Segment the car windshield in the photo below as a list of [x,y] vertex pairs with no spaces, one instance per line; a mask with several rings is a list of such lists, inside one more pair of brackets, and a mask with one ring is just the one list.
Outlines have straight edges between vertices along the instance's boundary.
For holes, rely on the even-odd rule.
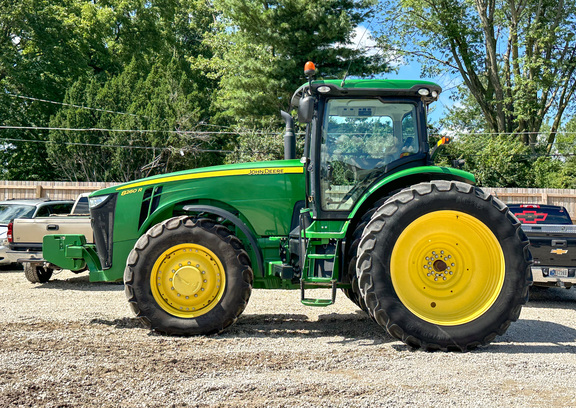
[[419,140],[415,125],[416,105],[409,103],[387,103],[377,99],[334,99],[327,102],[322,133],[320,182],[322,191],[322,207],[326,210],[349,210],[355,201],[377,176],[381,174],[388,164],[419,152]]
[[18,204],[0,204],[0,224],[7,225],[12,219],[21,218],[31,218],[35,210],[34,206]]

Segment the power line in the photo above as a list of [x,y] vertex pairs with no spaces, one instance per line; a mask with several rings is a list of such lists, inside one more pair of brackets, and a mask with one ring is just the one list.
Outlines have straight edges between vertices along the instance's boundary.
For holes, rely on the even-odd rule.
[[[75,146],[101,147],[112,148],[125,148],[132,149],[155,150],[163,150],[167,151],[176,150],[181,150],[181,148],[175,147],[158,147],[148,146],[126,145],[117,145],[103,144],[91,143],[69,142],[58,142],[50,140],[32,140],[26,139],[10,138],[0,137],[0,140],[11,142],[43,143],[48,144],[61,144]],[[195,152],[199,152],[208,153],[212,152],[217,153],[231,153],[235,152],[231,150],[211,149],[194,149]]]
[[494,136],[507,135],[513,136],[526,135],[547,135],[552,133],[555,134],[576,134],[576,132],[562,131],[544,131],[536,132],[538,131],[530,132],[466,132],[462,131],[458,132],[447,131],[447,132],[443,134],[437,133],[431,133],[430,136],[448,136],[452,135],[465,136],[473,136],[490,135]]
[[[145,118],[150,119],[150,117],[144,115],[140,115],[129,113],[98,108],[89,107],[81,105],[72,104],[44,99],[15,94],[8,92],[5,93],[12,97],[23,99],[36,101],[53,104],[64,106],[68,106],[83,109],[116,114],[127,115],[137,117],[141,117]],[[229,129],[234,129],[234,127],[230,126],[211,124],[200,121],[197,125],[203,126],[220,128]],[[243,133],[241,132],[236,132],[232,131],[232,133]],[[273,134],[271,133],[261,133],[264,134]],[[249,130],[245,131],[249,133]]]
[[66,103],[31,97],[27,96],[20,95],[9,93],[11,92],[5,92],[10,96],[17,98],[47,103],[64,106],[68,106],[77,108],[102,112],[132,116],[139,117],[150,118],[146,116],[123,112],[109,110],[105,109],[88,107],[80,105]]
[[[65,128],[53,127],[31,126],[16,126],[0,125],[0,130],[48,130],[61,131],[84,132],[108,132],[131,133],[157,133],[184,134],[188,134],[192,133],[206,135],[229,135],[246,134],[269,135],[278,135],[282,132],[268,132],[256,131],[252,132],[247,130],[243,131],[212,131],[190,130],[164,130],[142,129],[116,129],[94,128]],[[302,135],[305,133],[301,132],[297,135]]]

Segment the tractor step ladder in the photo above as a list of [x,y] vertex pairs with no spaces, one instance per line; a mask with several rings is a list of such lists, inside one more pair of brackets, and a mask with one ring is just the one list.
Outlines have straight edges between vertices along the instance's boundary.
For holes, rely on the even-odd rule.
[[[327,238],[309,238],[307,247],[302,276],[300,281],[301,295],[301,303],[308,306],[314,306],[323,307],[331,305],[335,303],[338,278],[338,268],[337,259],[339,251],[340,240],[336,240],[333,253],[316,253],[317,248],[328,243]],[[306,286],[313,286],[327,288],[331,288],[331,298],[326,299],[312,298],[307,298],[305,292]],[[329,276],[314,276],[317,261],[332,261],[332,270]]]

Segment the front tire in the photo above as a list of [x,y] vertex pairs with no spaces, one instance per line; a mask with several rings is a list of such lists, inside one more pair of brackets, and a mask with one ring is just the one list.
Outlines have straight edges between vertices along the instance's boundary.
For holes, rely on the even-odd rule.
[[520,227],[520,223],[511,215],[503,203],[473,186],[459,182],[435,181],[416,185],[393,196],[375,212],[365,229],[361,239],[357,264],[360,291],[371,314],[392,335],[414,348],[423,348],[427,350],[469,350],[488,343],[505,332],[511,322],[517,320],[522,305],[526,303],[531,282],[530,257],[527,239]]
[[217,333],[234,323],[245,308],[251,293],[253,276],[249,258],[240,240],[225,227],[207,219],[196,220],[183,216],[169,219],[153,227],[138,240],[128,258],[124,276],[125,292],[133,311],[147,327],[162,333],[174,335],[196,335]]

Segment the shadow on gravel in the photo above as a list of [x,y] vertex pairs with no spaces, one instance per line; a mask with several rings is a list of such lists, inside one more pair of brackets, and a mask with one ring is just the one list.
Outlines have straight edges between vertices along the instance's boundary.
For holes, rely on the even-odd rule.
[[299,314],[255,314],[241,316],[236,324],[220,335],[224,337],[246,336],[257,337],[281,337],[285,338],[302,337],[343,337],[343,340],[328,342],[332,344],[340,344],[362,340],[370,340],[370,345],[374,345],[391,342],[396,340],[389,336],[385,331],[362,312],[348,314],[332,314],[320,315],[317,321],[310,321],[307,315]]
[[[374,322],[366,316],[362,316],[363,312],[356,314],[336,314],[320,315],[318,321],[310,321],[307,315],[299,314],[275,314],[249,315],[241,316],[236,323],[220,334],[210,337],[223,338],[243,338],[247,337],[264,338],[310,338],[333,337],[341,337],[345,339],[334,341],[329,341],[328,344],[344,344],[361,340],[370,340],[365,346],[382,344],[396,341]],[[97,318],[90,320],[91,324],[100,324],[120,329],[145,328],[138,318],[124,318],[109,320]],[[150,331],[150,336],[161,336],[160,334]]]
[[144,328],[143,324],[141,323],[139,319],[135,318],[122,318],[109,320],[97,318],[91,320],[89,324],[98,324],[110,326],[119,329],[125,329]]
[[59,279],[57,274],[50,281],[40,284],[31,284],[31,288],[36,289],[56,289],[65,290],[88,291],[123,291],[124,287],[123,282],[89,282],[89,275],[79,275],[79,276],[66,279]]
[[571,309],[576,309],[576,289],[552,288],[531,287],[529,295],[529,302],[524,307],[540,308]]
[[[576,329],[552,322],[537,320],[521,319],[511,325],[506,334],[502,337],[498,337],[495,342],[488,347],[480,350],[493,353],[528,354],[535,353],[576,353]],[[514,344],[508,343],[498,341],[502,340],[514,342]]]
[[11,265],[0,265],[0,274],[7,273],[23,273],[23,268],[21,264],[13,264]]

